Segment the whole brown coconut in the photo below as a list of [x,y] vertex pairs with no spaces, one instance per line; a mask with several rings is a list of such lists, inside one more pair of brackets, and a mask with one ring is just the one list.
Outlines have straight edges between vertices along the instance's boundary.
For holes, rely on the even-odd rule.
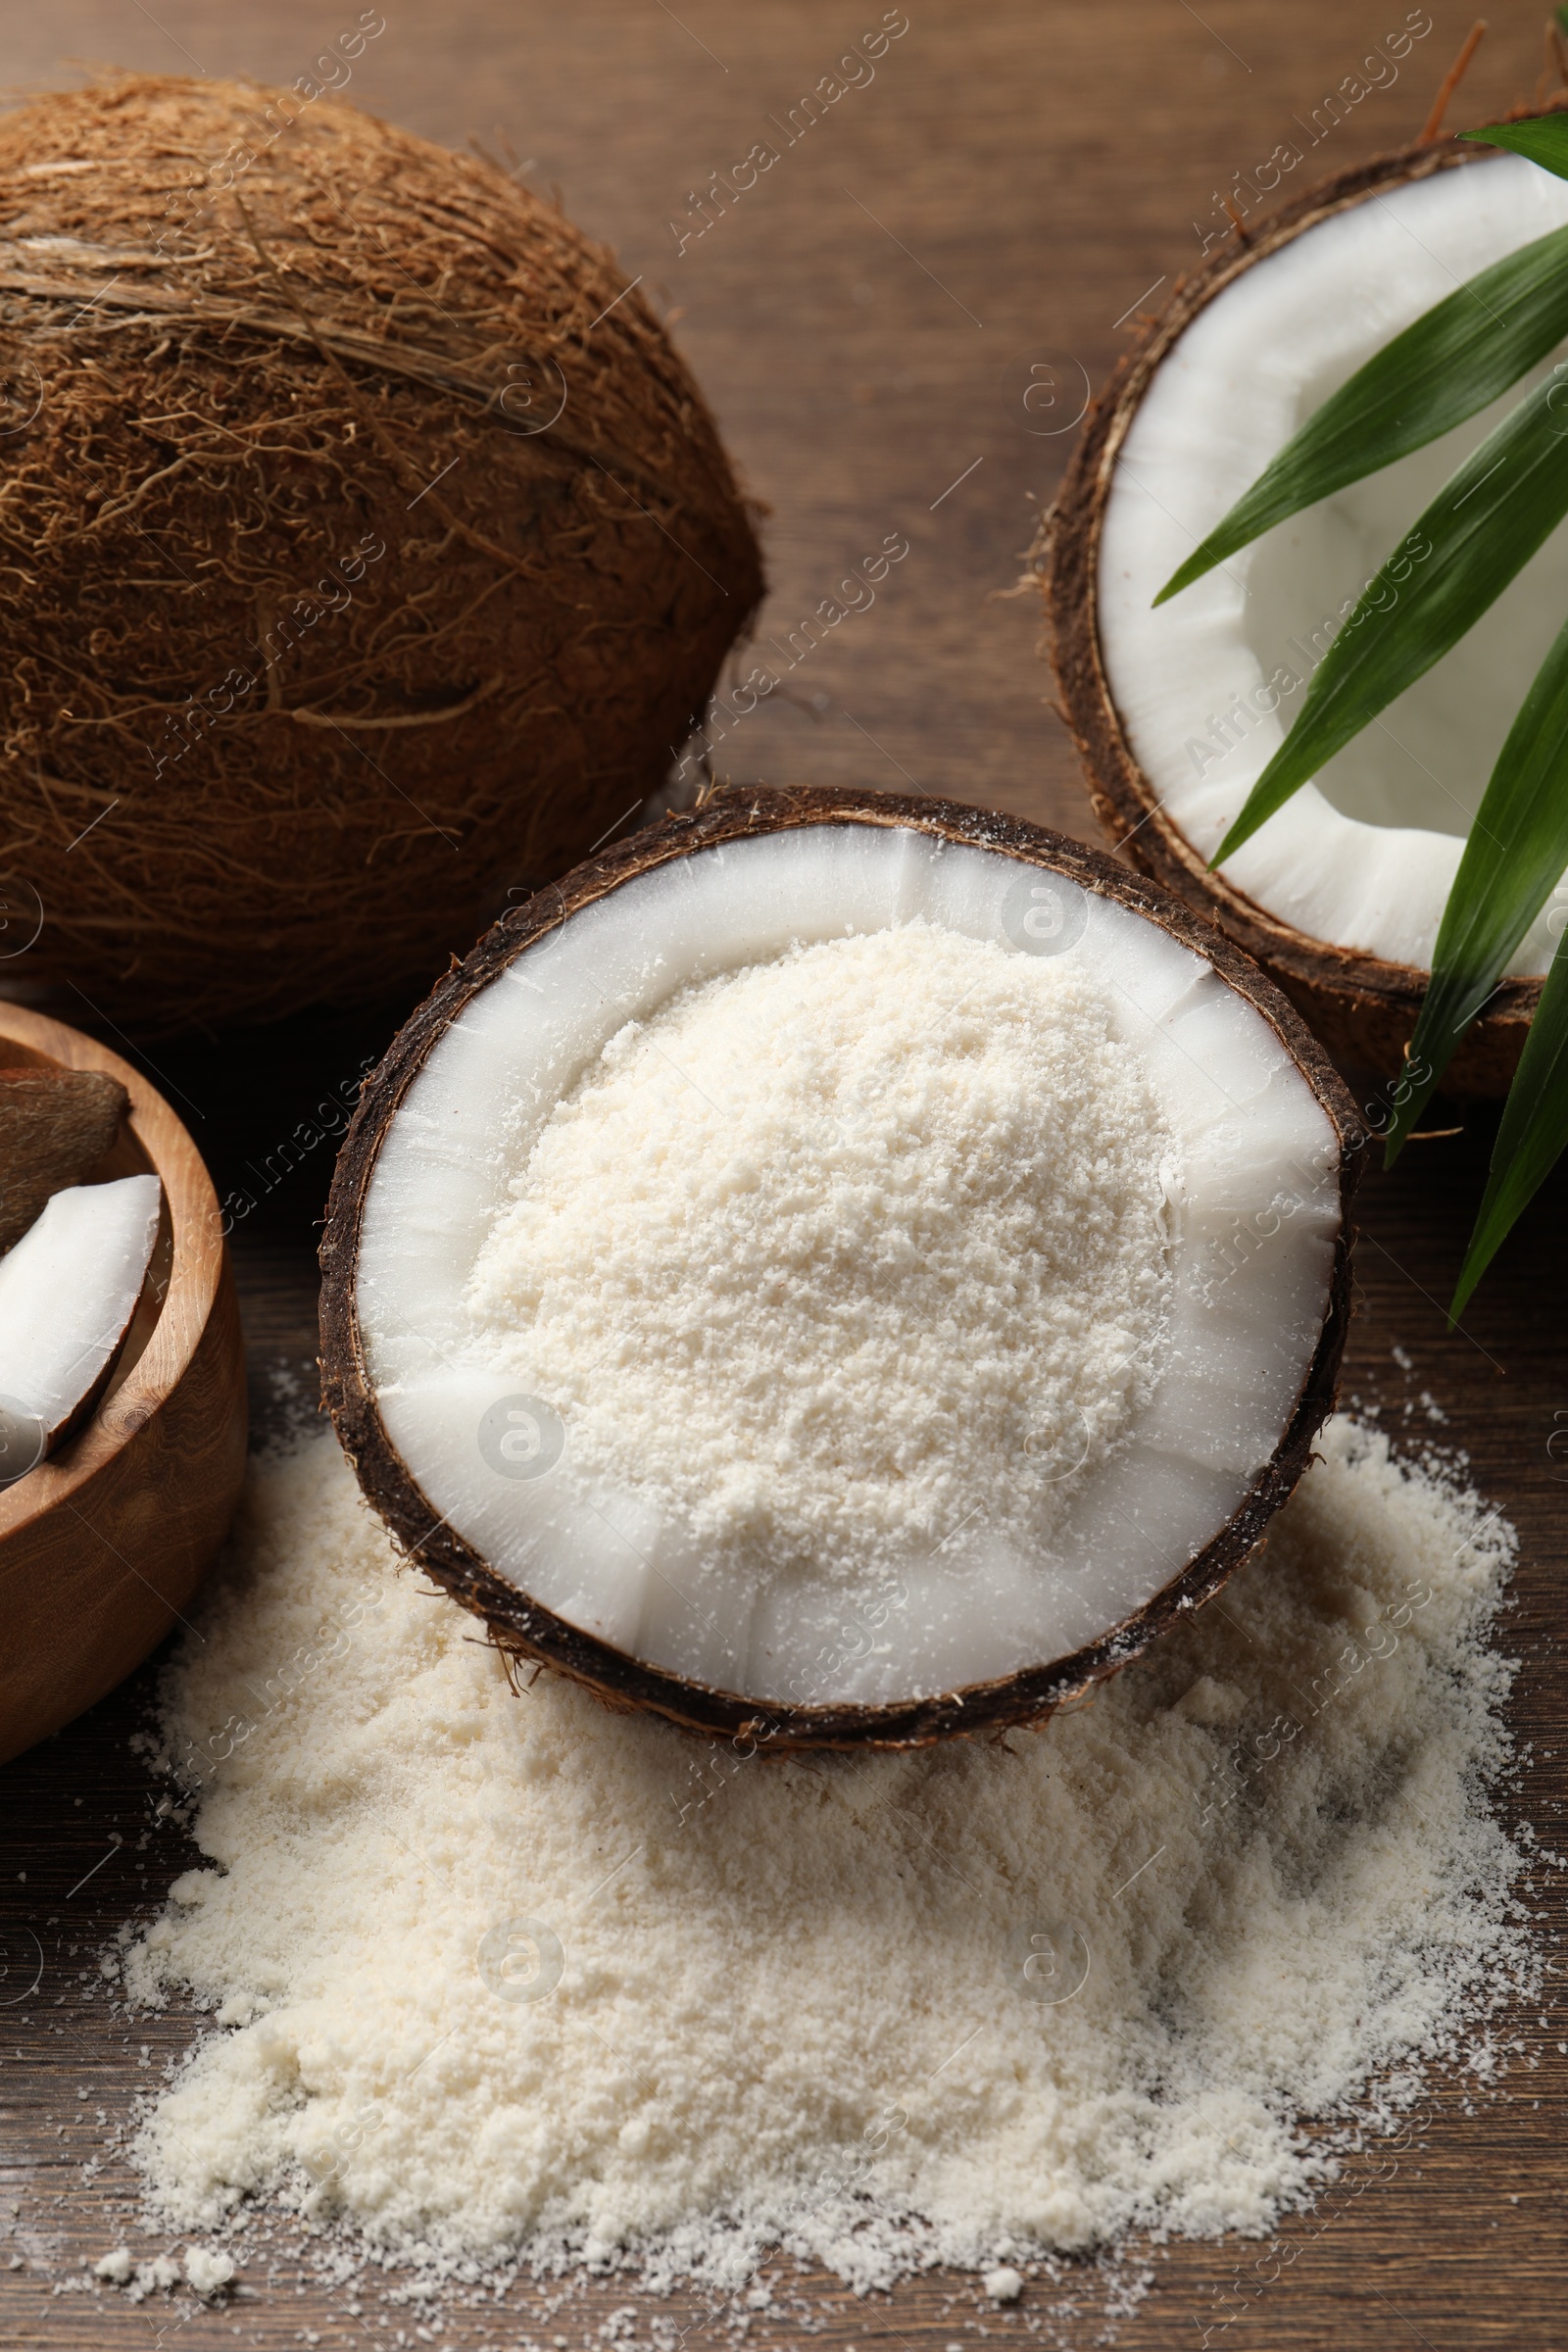
[[130,77],[31,103],[0,122],[0,360],[10,406],[0,416],[0,641],[9,688],[0,771],[0,887],[37,941],[5,974],[74,982],[97,1004],[148,1031],[278,1016],[318,1000],[368,1004],[426,983],[509,898],[573,864],[653,791],[762,592],[757,537],[705,404],[657,320],[606,252],[489,162],[456,155],[320,96],[229,82]]
[[[1106,679],[1098,620],[1100,538],[1123,443],[1152,377],[1187,328],[1227,285],[1322,221],[1413,180],[1456,169],[1485,169],[1497,151],[1446,139],[1399,149],[1318,183],[1222,250],[1175,289],[1164,312],[1123,357],[1091,414],[1036,550],[1063,714],[1077,746],[1094,809],[1110,839],[1137,866],[1206,915],[1263,965],[1340,1061],[1386,1074],[1399,1070],[1430,978],[1429,971],[1318,940],[1291,925],[1213,870],[1177,825],[1133,752]],[[1455,1053],[1443,1081],[1446,1093],[1484,1097],[1505,1095],[1542,992],[1542,979],[1521,976],[1503,981]]]

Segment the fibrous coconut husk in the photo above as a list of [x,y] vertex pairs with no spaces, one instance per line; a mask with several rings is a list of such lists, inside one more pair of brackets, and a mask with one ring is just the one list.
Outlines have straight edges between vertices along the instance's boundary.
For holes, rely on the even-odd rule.
[[54,1192],[82,1182],[113,1147],[129,1103],[125,1089],[108,1074],[99,1070],[26,1066],[0,1068],[0,1253],[10,1249],[33,1223]]
[[[1234,279],[1321,221],[1397,186],[1447,170],[1483,168],[1497,152],[1457,139],[1404,147],[1320,182],[1226,246],[1175,289],[1167,306],[1125,354],[1090,414],[1037,550],[1062,714],[1076,743],[1094,809],[1109,837],[1140,867],[1218,924],[1268,970],[1340,1061],[1371,1072],[1399,1072],[1431,972],[1319,940],[1289,924],[1216,873],[1171,818],[1129,745],[1105,676],[1098,635],[1099,539],[1122,444],[1155,371],[1202,309]],[[1442,1082],[1446,1093],[1485,1098],[1505,1095],[1542,992],[1542,979],[1526,977],[1503,981],[1457,1049]]]
[[656,789],[761,591],[756,535],[706,406],[657,319],[607,253],[491,162],[445,151],[319,94],[135,75],[33,102],[0,121],[0,638],[10,689],[0,751],[0,874],[42,902],[43,932],[11,973],[69,980],[146,1031],[279,1015],[313,1002],[370,1003],[424,985],[507,901],[573,863]]

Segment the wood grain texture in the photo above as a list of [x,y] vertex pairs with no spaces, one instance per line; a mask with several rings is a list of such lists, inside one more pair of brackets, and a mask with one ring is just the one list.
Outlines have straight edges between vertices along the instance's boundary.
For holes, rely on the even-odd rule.
[[125,1087],[130,1105],[125,1129],[96,1172],[106,1179],[151,1169],[163,1185],[162,1231],[146,1290],[103,1399],[82,1431],[24,1478],[0,1494],[0,1761],[67,1724],[121,1681],[170,1630],[206,1573],[226,1530],[242,1483],[246,1449],[245,1366],[236,1298],[214,1188],[188,1133],[145,1076],[92,1038],[19,1006],[0,1003],[0,1045],[18,1059],[103,1070]]
[[[910,33],[759,183],[677,257],[669,223],[882,14],[838,0],[593,0],[569,13],[526,0],[453,0],[441,9],[391,7],[348,92],[435,138],[507,140],[520,165],[684,314],[676,329],[754,489],[768,500],[771,593],[759,643],[789,633],[889,531],[910,540],[870,606],[835,626],[712,755],[737,779],[925,788],[1093,836],[1072,748],[1048,707],[1036,604],[1003,600],[1073,438],[1021,402],[1046,366],[1069,415],[1079,374],[1102,382],[1135,320],[1225,222],[1217,197],[1291,138],[1315,175],[1412,137],[1471,18],[1434,7],[1434,30],[1336,123],[1323,102],[1407,11],[1350,0],[1287,12],[1255,0],[908,1]],[[101,1940],[150,1915],[191,1851],[155,1805],[131,1740],[150,1698],[151,1666],[65,1734],[5,1769],[0,1872],[0,2214],[21,2267],[0,2273],[0,2343],[107,2352],[172,2337],[201,2352],[222,2346],[415,2344],[417,2314],[322,2281],[281,2246],[246,2269],[247,2296],[222,2311],[54,2289],[128,2229],[132,2182],[105,2135],[194,2027],[178,2010],[120,2020],[92,1985]],[[1274,2255],[1250,2242],[1152,2250],[1152,2291],[1116,2328],[1123,2347],[1224,2346],[1227,2352],[1561,2351],[1568,2287],[1568,2019],[1555,1986],[1516,2028],[1527,2047],[1493,2091],[1444,2082],[1413,2147],[1357,2161]],[[1507,1809],[1545,1848],[1533,1896],[1555,1966],[1565,1963],[1562,1808],[1568,1789],[1565,1277],[1564,1182],[1544,1189],[1456,1334],[1442,1317],[1490,1148],[1484,1120],[1366,1176],[1347,1387],[1413,1444],[1434,1436],[1469,1451],[1476,1485],[1516,1521],[1523,1548],[1506,1648],[1523,1660],[1509,1715],[1530,1752]],[[314,1239],[358,1072],[394,1027],[320,1016],[261,1041],[156,1049],[155,1081],[190,1123],[228,1207],[259,1416],[275,1409],[271,1368],[303,1390],[315,1350]],[[353,15],[290,0],[234,12],[173,0],[58,0],[48,15],[0,0],[12,78],[44,86],[68,77],[63,54],[291,80]],[[1105,2290],[1079,2273],[1001,2317],[963,2280],[931,2277],[863,2302],[815,2278],[785,2324],[754,2323],[753,2343],[920,2351],[1102,2340]],[[651,2306],[609,2280],[551,2315],[529,2290],[430,2326],[436,2344],[598,2346],[610,2313],[630,2306],[646,2343]],[[1477,122],[1534,87],[1541,22],[1524,12],[1494,24],[1455,117]],[[725,2318],[677,2295],[659,2307],[696,2352],[730,2341]],[[1027,2332],[1073,2292],[1082,2308]]]

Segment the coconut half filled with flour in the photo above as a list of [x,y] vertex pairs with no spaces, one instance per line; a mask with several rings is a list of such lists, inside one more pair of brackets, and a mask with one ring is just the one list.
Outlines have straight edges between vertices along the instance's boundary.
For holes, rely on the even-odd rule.
[[[1475,273],[1568,223],[1568,185],[1520,157],[1450,144],[1414,147],[1322,184],[1224,250],[1191,279],[1114,376],[1085,434],[1056,506],[1048,590],[1058,680],[1101,818],[1142,867],[1205,910],[1273,973],[1335,1052],[1378,1069],[1397,1069],[1426,988],[1442,910],[1491,770],[1568,601],[1568,531],[1555,530],[1468,634],[1340,753],[1216,872],[1206,866],[1302,705],[1308,683],[1360,594],[1454,470],[1517,401],[1519,386],[1438,440],[1281,523],[1156,609],[1159,590],[1322,403],[1391,340]],[[1462,1092],[1504,1092],[1563,919],[1552,904],[1522,939],[1505,981],[1450,1063],[1446,1082]],[[1425,559],[1416,534],[1398,561],[1408,577]],[[1523,384],[1549,377],[1562,350],[1545,353]]]
[[917,1741],[1036,1716],[1117,1665],[1224,1580],[1294,1485],[1332,1395],[1345,1331],[1352,1106],[1317,1046],[1259,971],[1166,895],[1097,854],[1019,822],[935,802],[797,790],[731,794],[598,858],[496,927],[411,1020],[367,1087],[337,1168],[323,1250],[323,1377],[338,1432],[368,1493],[409,1552],[511,1649],[695,1728],[761,1731],[780,1744]]

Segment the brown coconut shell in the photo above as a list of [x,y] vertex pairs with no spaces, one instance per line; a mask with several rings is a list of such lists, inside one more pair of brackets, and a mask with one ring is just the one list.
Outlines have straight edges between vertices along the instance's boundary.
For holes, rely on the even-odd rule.
[[0,1067],[0,1252],[10,1249],[33,1223],[54,1192],[80,1183],[113,1148],[129,1102],[124,1087],[105,1070],[40,1066]]
[[[939,801],[858,791],[755,788],[725,792],[695,812],[671,817],[586,862],[531,904],[505,916],[416,1010],[365,1086],[337,1162],[320,1254],[322,1396],[364,1490],[408,1557],[486,1625],[492,1642],[512,1660],[550,1667],[588,1687],[612,1707],[650,1710],[694,1733],[767,1741],[771,1749],[906,1747],[1041,1719],[1131,1657],[1215,1592],[1252,1549],[1307,1466],[1314,1435],[1333,1406],[1349,1313],[1350,1202],[1365,1139],[1347,1090],[1315,1037],[1255,963],[1171,895],[1101,853],[1017,818]],[[446,1523],[390,1439],[376,1405],[356,1308],[357,1269],[365,1202],[380,1148],[430,1050],[477,995],[538,937],[653,868],[745,837],[817,824],[898,826],[979,847],[1068,875],[1083,888],[1141,913],[1200,955],[1270,1023],[1323,1106],[1341,1141],[1342,1220],[1322,1334],[1278,1447],[1237,1510],[1201,1552],[1144,1607],[1085,1648],[1009,1677],[894,1705],[788,1706],[692,1683],[616,1649],[528,1599]]]
[[568,866],[655,791],[762,592],[759,545],[709,411],[651,309],[606,251],[490,161],[448,152],[299,83],[288,92],[235,81],[127,76],[29,103],[0,120],[0,642],[9,687],[0,743],[0,880],[43,926],[11,976],[67,981],[144,1032],[277,1016],[314,1002],[372,1003],[420,988],[509,901]]
[[[1135,863],[1219,926],[1271,973],[1336,1058],[1345,1064],[1389,1074],[1400,1070],[1430,972],[1318,940],[1285,922],[1209,868],[1167,813],[1129,745],[1104,673],[1099,637],[1098,565],[1101,533],[1122,444],[1154,373],[1187,327],[1228,284],[1319,222],[1399,184],[1496,160],[1496,152],[1458,140],[1407,146],[1324,180],[1241,236],[1177,286],[1167,307],[1123,357],[1087,420],[1038,549],[1061,710],[1078,749],[1095,812],[1111,840]],[[1544,984],[1539,977],[1505,981],[1462,1042],[1444,1077],[1446,1093],[1494,1098],[1506,1093]]]

